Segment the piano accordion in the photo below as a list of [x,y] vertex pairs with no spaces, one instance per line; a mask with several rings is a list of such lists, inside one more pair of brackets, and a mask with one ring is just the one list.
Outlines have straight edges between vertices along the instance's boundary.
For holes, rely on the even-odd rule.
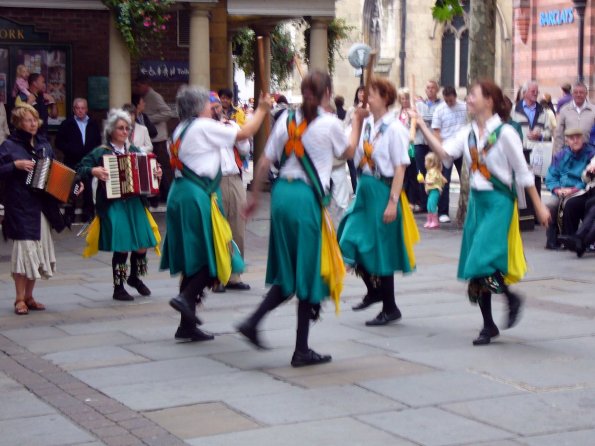
[[159,180],[156,174],[157,170],[157,160],[154,154],[132,153],[122,155],[103,155],[103,164],[109,173],[109,177],[105,184],[107,199],[127,198],[134,196],[151,196],[159,194]]
[[77,185],[73,187],[75,180],[76,172],[58,161],[50,158],[42,158],[33,160],[35,164],[33,169],[28,175],[25,183],[33,189],[42,190],[64,203],[67,203],[72,193],[77,194],[79,186]]

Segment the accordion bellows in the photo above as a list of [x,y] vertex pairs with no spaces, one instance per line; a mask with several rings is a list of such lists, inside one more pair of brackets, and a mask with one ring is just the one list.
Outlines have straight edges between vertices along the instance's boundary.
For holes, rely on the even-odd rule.
[[34,169],[29,173],[25,183],[34,189],[43,190],[65,204],[68,201],[73,190],[73,186],[75,179],[76,172],[58,161],[50,158],[42,158],[35,161]]
[[154,154],[133,153],[122,155],[103,155],[103,165],[109,172],[109,178],[106,182],[106,194],[108,199],[125,198],[138,195],[149,196],[155,195],[159,193],[159,180],[156,175],[157,167],[157,160]]

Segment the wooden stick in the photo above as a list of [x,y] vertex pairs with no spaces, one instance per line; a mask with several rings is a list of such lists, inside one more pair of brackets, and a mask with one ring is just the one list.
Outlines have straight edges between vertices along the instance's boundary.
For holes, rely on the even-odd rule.
[[[269,86],[267,80],[265,76],[265,55],[264,40],[262,36],[257,36],[257,52],[259,64],[259,68],[260,88],[262,94],[269,94]],[[270,134],[271,130],[270,113],[267,113],[264,119],[265,136],[268,138]]]
[[304,75],[300,60],[297,54],[294,54],[294,63],[296,67],[299,74],[301,80],[303,80],[304,76]]
[[364,91],[363,108],[367,107],[368,100],[368,96],[370,85],[372,75],[372,71],[374,66],[375,60],[377,53],[376,51],[372,51],[369,56],[368,63],[366,67],[365,78],[365,86]]
[[[416,96],[415,93],[415,76],[411,74],[411,80],[410,101],[410,105],[412,108],[415,107]],[[417,125],[416,118],[412,118],[410,122],[410,142],[414,142],[416,133],[416,129]]]

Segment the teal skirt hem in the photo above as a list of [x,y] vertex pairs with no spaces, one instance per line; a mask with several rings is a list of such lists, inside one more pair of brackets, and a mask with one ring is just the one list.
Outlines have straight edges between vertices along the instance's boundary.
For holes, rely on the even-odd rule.
[[101,251],[116,252],[130,252],[153,247],[157,245],[157,242],[146,213],[146,209],[143,204],[142,200],[138,197],[113,200],[100,219],[100,230],[98,248]]

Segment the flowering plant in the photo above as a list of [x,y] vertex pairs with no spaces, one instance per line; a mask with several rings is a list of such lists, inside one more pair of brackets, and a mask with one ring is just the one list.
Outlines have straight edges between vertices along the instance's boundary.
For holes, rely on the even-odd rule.
[[115,16],[116,26],[120,32],[129,50],[131,56],[134,58],[138,57],[141,53],[151,48],[156,41],[164,35],[167,30],[167,24],[172,17],[169,13],[170,7],[176,2],[173,0],[102,0],[103,4],[113,11]]

